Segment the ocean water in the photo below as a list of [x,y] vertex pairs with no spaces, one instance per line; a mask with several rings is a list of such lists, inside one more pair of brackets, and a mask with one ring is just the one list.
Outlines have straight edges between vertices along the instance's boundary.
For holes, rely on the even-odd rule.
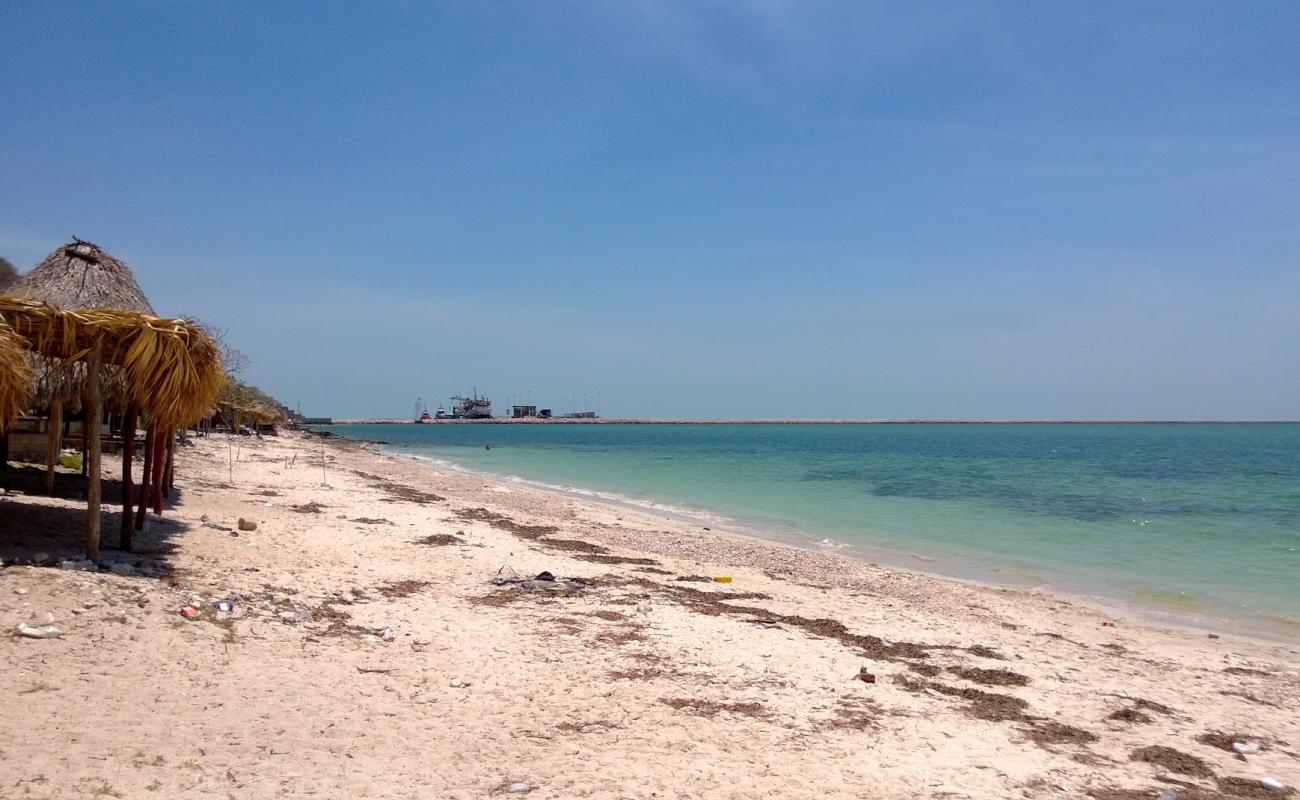
[[332,425],[339,435],[386,441],[391,451],[609,500],[698,517],[702,525],[731,525],[784,541],[839,550],[849,556],[933,572],[1018,585],[1039,585],[1100,597],[1168,618],[1300,638],[1300,424],[928,424],[438,425]]

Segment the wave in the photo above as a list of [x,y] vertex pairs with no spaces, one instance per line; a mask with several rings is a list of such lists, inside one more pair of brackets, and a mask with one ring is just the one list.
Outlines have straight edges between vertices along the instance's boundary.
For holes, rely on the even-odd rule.
[[734,526],[738,524],[734,519],[715,513],[696,508],[690,508],[645,498],[640,498],[613,492],[566,484],[551,483],[527,478],[517,475],[471,468],[459,463],[439,458],[403,451],[389,451],[390,455],[408,458],[431,464],[445,470],[490,480],[502,480],[555,494],[596,501],[644,512],[666,515],[682,520],[716,526]]

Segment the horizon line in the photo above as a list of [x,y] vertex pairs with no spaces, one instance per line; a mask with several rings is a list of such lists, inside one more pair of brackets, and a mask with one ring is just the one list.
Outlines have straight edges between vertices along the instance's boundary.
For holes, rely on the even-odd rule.
[[1300,419],[1184,418],[656,418],[634,417],[585,418],[523,418],[497,417],[485,419],[444,419],[422,423],[406,418],[355,417],[331,419],[331,424],[537,424],[1300,424]]

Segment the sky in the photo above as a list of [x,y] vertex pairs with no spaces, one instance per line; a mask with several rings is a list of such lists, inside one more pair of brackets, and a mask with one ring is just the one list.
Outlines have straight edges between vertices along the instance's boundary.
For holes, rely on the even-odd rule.
[[894,3],[667,0],[489,3],[355,2],[0,2],[0,254],[25,271],[74,235],[97,243],[130,265],[160,314],[195,316],[225,333],[250,359],[244,378],[310,415],[399,417],[476,389],[501,407],[519,397],[558,411],[598,405],[604,417],[1300,418],[1300,4],[1289,2]]

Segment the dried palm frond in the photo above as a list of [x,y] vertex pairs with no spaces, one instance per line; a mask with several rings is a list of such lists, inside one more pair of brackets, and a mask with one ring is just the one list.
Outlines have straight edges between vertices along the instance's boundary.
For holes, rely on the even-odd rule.
[[24,341],[6,324],[0,321],[0,434],[4,431],[25,405],[28,388],[31,377],[31,367],[27,358]]
[[97,340],[103,343],[103,363],[120,368],[127,400],[133,400],[164,426],[184,426],[201,418],[217,397],[225,376],[216,344],[196,323],[183,319],[163,319],[139,312],[113,309],[68,310],[24,298],[0,295],[0,315],[28,344],[28,348],[46,360],[60,362],[60,369],[75,370],[74,362],[82,361]]

